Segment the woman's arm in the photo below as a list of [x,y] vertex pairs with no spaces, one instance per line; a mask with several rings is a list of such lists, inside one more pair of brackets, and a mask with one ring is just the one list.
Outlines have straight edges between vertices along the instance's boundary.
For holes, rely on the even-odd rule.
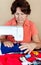
[[[24,53],[31,53],[34,49],[40,49],[41,48],[41,43],[38,35],[35,35],[32,37],[32,42],[29,43],[21,43],[22,45],[19,48],[22,50],[25,50]],[[26,49],[26,50],[25,49]]]
[[22,43],[22,44],[19,48],[22,50],[26,49],[27,50],[23,53],[28,53],[29,51],[29,53],[35,49],[40,49],[41,47],[41,43],[38,33],[38,31],[34,23],[31,22],[31,23],[30,27],[32,40],[31,41],[33,42],[26,43]]
[[37,34],[33,36],[32,37],[33,42],[35,42],[37,46],[36,49],[37,49],[41,48],[41,41],[38,34]]

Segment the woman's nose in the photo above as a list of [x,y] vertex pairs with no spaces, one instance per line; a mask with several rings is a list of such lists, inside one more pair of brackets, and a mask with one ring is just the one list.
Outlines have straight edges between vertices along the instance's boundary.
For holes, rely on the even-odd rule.
[[21,18],[21,14],[19,14],[18,16],[19,20]]

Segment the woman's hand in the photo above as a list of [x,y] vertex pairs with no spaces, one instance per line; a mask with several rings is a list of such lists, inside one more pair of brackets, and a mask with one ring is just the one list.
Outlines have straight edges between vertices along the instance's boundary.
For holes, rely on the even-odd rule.
[[4,41],[3,44],[8,47],[13,47],[14,46],[13,42],[9,41]]
[[[37,44],[36,43],[21,43],[22,45],[19,48],[22,50],[25,50],[24,53],[31,53],[37,47]],[[26,50],[25,49],[26,49]]]

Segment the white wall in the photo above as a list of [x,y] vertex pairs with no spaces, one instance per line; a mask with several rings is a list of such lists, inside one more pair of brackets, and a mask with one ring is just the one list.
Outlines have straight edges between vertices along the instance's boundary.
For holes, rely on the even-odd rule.
[[14,0],[0,0],[0,25],[2,25],[11,18],[12,18],[11,12],[10,9],[11,5],[13,1]]
[[[31,14],[28,18],[34,22],[35,22],[36,25],[39,31],[40,39],[41,37],[41,0],[26,0],[30,3],[31,7],[31,11],[32,10]],[[12,3],[14,0],[0,0],[0,25],[4,25],[4,23],[5,23],[14,16],[11,15],[11,13],[10,8]]]

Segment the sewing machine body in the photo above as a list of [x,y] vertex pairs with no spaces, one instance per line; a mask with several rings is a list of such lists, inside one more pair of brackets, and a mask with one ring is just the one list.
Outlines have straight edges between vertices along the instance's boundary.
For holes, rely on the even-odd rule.
[[23,39],[23,27],[21,26],[0,26],[0,36],[3,35],[10,35],[14,36],[15,40],[18,41],[22,41]]

